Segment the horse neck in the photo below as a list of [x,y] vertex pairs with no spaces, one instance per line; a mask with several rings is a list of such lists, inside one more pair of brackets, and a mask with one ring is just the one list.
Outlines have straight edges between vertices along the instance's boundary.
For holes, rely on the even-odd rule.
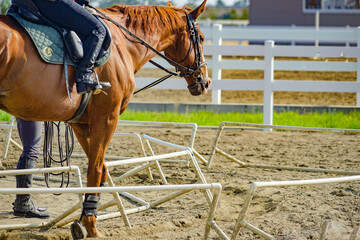
[[[176,37],[176,33],[178,29],[184,26],[182,18],[183,11],[180,9],[155,6],[114,6],[109,10],[114,11],[121,12],[119,21],[122,25],[127,27],[127,29],[151,46],[160,52],[165,50],[169,46],[174,43]],[[125,34],[125,39],[127,39],[127,48],[133,60],[134,67],[136,72],[147,62],[157,54],[155,53],[131,37],[127,34]]]

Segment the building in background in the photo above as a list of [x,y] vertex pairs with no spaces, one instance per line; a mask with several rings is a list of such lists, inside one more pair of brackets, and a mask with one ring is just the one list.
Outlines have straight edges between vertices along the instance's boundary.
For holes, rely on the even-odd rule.
[[348,25],[353,27],[360,26],[360,0],[251,0],[249,7],[249,25],[271,25],[288,26],[292,25],[301,26],[314,26],[315,22],[315,15],[318,10],[320,16],[320,26],[339,26],[343,27]]
[[247,7],[240,6],[208,6],[204,12],[201,16],[201,19],[213,19],[211,20],[220,19],[233,19],[231,20],[240,19],[248,19],[248,11]]

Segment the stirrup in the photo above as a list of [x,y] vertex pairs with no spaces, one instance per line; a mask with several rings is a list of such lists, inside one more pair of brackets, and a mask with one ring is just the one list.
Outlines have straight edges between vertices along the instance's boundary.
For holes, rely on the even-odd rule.
[[94,95],[98,94],[104,90],[105,90],[111,87],[111,84],[108,82],[100,82],[99,84],[97,83],[76,83],[77,89],[78,94],[83,94],[93,92]]
[[80,82],[82,81],[76,83],[77,89],[78,94],[82,95],[81,94],[93,92],[94,95],[96,95],[107,89],[111,87],[111,84],[108,82],[100,82],[98,76],[96,72],[94,70],[93,74],[95,75],[95,79],[92,81],[85,82],[87,81]]
[[97,83],[94,90],[93,89],[93,94],[95,95],[99,94],[105,90],[111,87],[111,84],[108,82],[100,82],[99,79],[98,75],[96,71],[94,71],[94,74],[96,79],[96,83]]
[[86,228],[85,228],[80,220],[75,220],[71,225],[71,233],[74,240],[83,239],[85,239],[86,238],[88,234]]

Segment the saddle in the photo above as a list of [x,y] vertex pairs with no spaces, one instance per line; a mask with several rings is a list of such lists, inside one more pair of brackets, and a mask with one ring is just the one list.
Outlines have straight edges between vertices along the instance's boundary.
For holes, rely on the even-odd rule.
[[[41,58],[47,63],[64,65],[65,76],[67,92],[71,103],[74,106],[70,95],[67,68],[68,65],[77,66],[78,61],[83,57],[83,48],[81,40],[75,32],[56,25],[43,17],[34,3],[30,0],[12,0],[10,9],[8,10],[7,14],[13,17],[28,33],[35,45]],[[107,26],[99,16],[94,15],[103,25],[106,30],[106,35],[101,49],[94,67],[100,66],[106,63],[110,56],[110,52],[111,34]],[[92,93],[86,93],[82,95],[80,105],[71,119],[66,121],[70,123],[75,123],[79,121],[83,115],[91,98]]]
[[[60,27],[43,17],[34,3],[30,0],[12,0],[10,9],[8,10],[7,14],[15,18],[24,28],[28,32],[36,47],[41,57],[45,62],[55,64],[64,64],[65,58],[67,56],[71,57],[65,64],[76,66],[78,61],[83,57],[83,48],[82,43],[78,35],[74,31]],[[106,35],[101,49],[96,62],[95,67],[105,64],[110,55],[111,34],[107,26],[104,22],[98,15],[94,15],[102,24],[106,30]]]

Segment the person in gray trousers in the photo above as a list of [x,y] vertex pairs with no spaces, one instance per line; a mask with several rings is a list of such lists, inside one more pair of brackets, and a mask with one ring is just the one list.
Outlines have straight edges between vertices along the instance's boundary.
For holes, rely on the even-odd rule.
[[[38,158],[40,154],[40,150],[42,129],[42,122],[31,121],[27,121],[19,118],[17,118],[17,126],[19,135],[23,146],[23,150],[17,165],[17,169],[30,169],[35,168],[36,163]],[[17,216],[41,218],[48,218],[51,216],[46,212],[46,208],[37,206],[33,202],[30,194],[17,194],[15,201],[13,204],[14,215]],[[26,175],[16,175],[16,188],[30,188],[32,184],[33,176],[31,173]]]

